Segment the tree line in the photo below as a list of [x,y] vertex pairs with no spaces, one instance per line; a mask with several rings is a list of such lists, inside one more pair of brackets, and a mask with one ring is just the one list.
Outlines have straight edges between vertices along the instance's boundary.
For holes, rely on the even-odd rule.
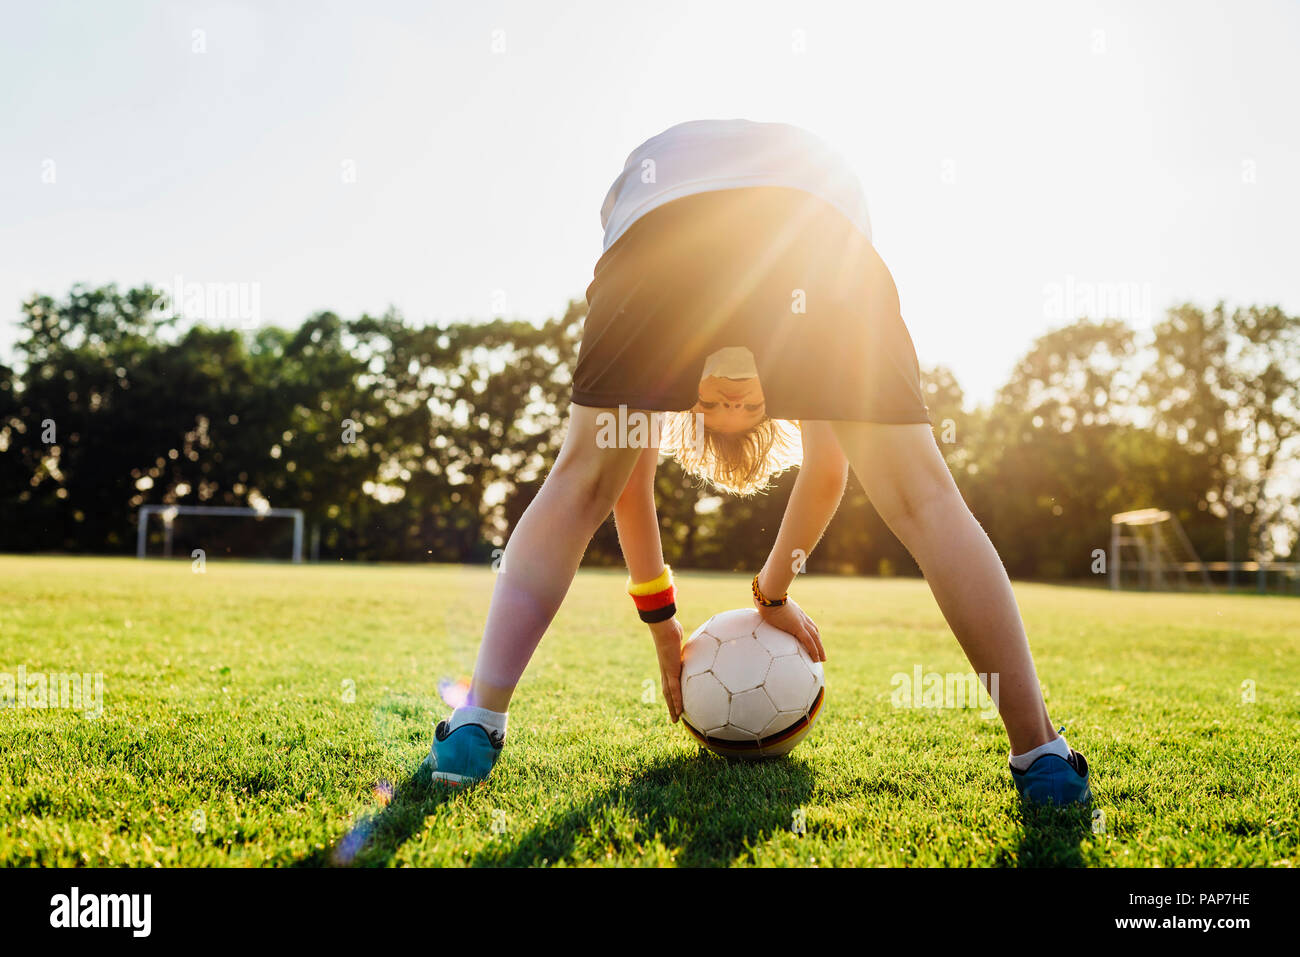
[[[183,321],[157,289],[108,286],[33,297],[22,306],[14,366],[0,365],[0,550],[27,552],[128,553],[134,549],[137,512],[145,504],[259,505],[302,508],[321,560],[491,562],[547,473],[560,445],[585,305],[572,301],[563,316],[540,323],[500,319],[416,327],[394,312],[348,320],[324,311],[294,329],[271,326],[245,331]],[[1037,338],[991,402],[968,410],[960,384],[947,368],[927,368],[923,384],[940,446],[962,490],[1015,577],[1084,578],[1094,571],[1094,550],[1108,545],[1111,513],[1150,505],[1176,513],[1202,558],[1224,560],[1231,538],[1237,559],[1295,559],[1300,522],[1300,482],[1292,472],[1300,436],[1300,320],[1275,307],[1211,308],[1184,304],[1141,333],[1118,319],[1079,319]],[[722,501],[665,460],[656,479],[666,556],[676,566],[746,570],[758,567],[775,534],[794,474],[784,474],[765,495]],[[852,479],[838,515],[808,565],[811,572],[912,573],[916,568]],[[257,548],[234,524],[204,526],[217,554]],[[614,564],[621,561],[611,519],[592,542],[587,561]]]

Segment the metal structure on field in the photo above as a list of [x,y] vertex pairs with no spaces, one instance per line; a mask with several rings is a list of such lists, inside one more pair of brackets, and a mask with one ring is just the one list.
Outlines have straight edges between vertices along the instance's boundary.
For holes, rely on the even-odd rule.
[[304,518],[303,510],[294,508],[268,508],[221,506],[147,505],[140,508],[137,532],[137,558],[146,558],[147,529],[149,517],[154,514],[160,515],[163,521],[164,535],[164,546],[163,557],[172,557],[173,527],[175,518],[182,515],[197,516],[211,516],[250,517],[258,519],[275,518],[288,518],[293,520],[292,562],[302,563]]
[[1111,589],[1122,587],[1124,570],[1131,564],[1135,567],[1137,584],[1151,590],[1186,589],[1190,587],[1189,572],[1198,575],[1201,584],[1208,589],[1214,588],[1207,565],[1200,559],[1176,516],[1169,511],[1155,508],[1146,508],[1112,515],[1110,552],[1108,572]]

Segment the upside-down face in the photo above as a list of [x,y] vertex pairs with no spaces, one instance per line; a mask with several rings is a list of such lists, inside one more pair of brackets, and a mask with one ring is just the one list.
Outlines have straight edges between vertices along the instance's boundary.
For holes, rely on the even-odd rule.
[[697,402],[691,411],[702,415],[704,427],[713,431],[730,434],[744,432],[753,428],[765,418],[765,402],[759,379],[754,377],[740,379],[710,376],[700,381]]

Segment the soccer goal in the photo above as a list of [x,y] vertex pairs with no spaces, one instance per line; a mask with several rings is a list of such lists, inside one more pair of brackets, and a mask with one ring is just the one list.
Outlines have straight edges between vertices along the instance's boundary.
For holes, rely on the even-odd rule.
[[[220,506],[148,505],[141,507],[138,518],[137,541],[137,558],[148,558],[150,516],[158,515],[162,524],[162,557],[173,557],[176,540],[176,527],[178,518],[185,517],[201,520],[204,528],[208,529],[207,538],[214,541],[221,537],[212,533],[214,519],[227,524],[233,519],[254,520],[239,534],[230,537],[245,543],[265,542],[269,539],[286,537],[267,534],[265,523],[269,520],[292,519],[291,560],[295,563],[302,562],[303,546],[304,512],[295,508],[267,508]],[[192,532],[185,536],[187,545],[182,554],[189,558],[192,552],[189,546],[199,541]],[[204,548],[205,553],[215,549]]]
[[1188,573],[1197,575],[1202,585],[1209,590],[1213,587],[1206,564],[1200,559],[1176,516],[1166,510],[1147,508],[1112,515],[1109,567],[1109,582],[1112,589],[1124,588],[1126,572],[1133,586],[1151,590],[1188,589],[1192,583]]

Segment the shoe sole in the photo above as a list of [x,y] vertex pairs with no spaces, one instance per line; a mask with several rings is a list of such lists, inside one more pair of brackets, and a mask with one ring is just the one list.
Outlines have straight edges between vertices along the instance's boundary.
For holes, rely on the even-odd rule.
[[472,784],[477,783],[480,779],[464,775],[447,772],[433,771],[431,777],[431,783],[439,783],[454,787],[458,787],[464,784]]

